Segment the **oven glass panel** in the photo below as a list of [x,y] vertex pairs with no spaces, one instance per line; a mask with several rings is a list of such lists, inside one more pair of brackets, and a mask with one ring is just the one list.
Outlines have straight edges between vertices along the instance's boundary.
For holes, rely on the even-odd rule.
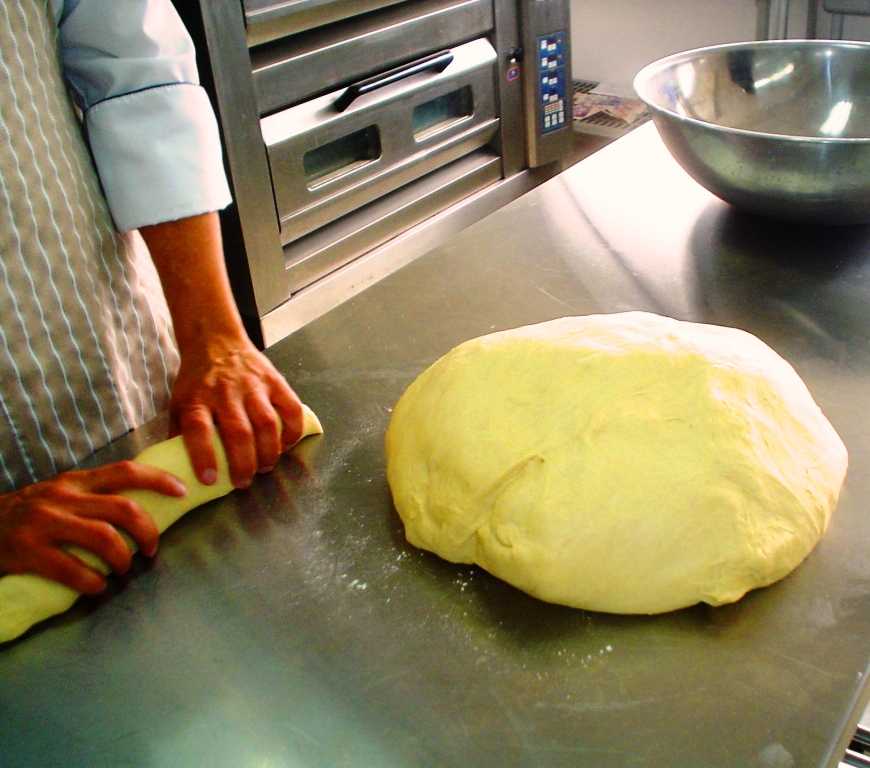
[[346,135],[307,152],[303,156],[303,168],[307,184],[311,190],[335,179],[380,157],[381,153],[380,133],[376,125],[371,125],[365,128]]
[[412,127],[416,141],[420,141],[472,115],[474,110],[472,90],[469,85],[456,90],[419,105],[414,108],[412,116]]

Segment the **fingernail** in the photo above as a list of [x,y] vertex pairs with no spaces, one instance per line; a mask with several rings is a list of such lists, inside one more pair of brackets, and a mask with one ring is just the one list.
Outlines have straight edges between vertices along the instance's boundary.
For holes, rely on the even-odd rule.
[[202,472],[201,478],[201,482],[206,485],[210,485],[215,483],[217,479],[217,472],[213,469],[207,469]]
[[258,469],[258,473],[264,474],[270,472],[274,469],[274,465],[267,465],[269,466],[262,467]]
[[248,488],[252,482],[250,478],[246,478],[239,481],[235,486],[240,489]]
[[176,493],[179,496],[183,496],[187,494],[187,487],[182,481],[178,481],[175,483]]

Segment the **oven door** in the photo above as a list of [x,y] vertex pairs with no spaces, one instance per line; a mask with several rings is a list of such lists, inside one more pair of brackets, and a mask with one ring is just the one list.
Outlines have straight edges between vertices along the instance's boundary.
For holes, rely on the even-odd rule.
[[498,129],[495,92],[495,51],[485,38],[409,63],[409,64],[261,119],[261,128],[268,155],[283,246],[489,143]]

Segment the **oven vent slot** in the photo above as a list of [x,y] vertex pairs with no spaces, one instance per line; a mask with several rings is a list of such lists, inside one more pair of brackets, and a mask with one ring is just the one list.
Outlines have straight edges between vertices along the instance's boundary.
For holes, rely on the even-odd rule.
[[442,131],[447,130],[473,115],[474,107],[472,90],[470,86],[464,86],[416,106],[412,112],[412,130],[415,141],[420,142],[429,138]]
[[381,155],[380,133],[376,125],[371,125],[310,150],[303,155],[302,162],[306,181],[309,189],[313,190],[322,185],[338,179],[345,175],[378,159]]

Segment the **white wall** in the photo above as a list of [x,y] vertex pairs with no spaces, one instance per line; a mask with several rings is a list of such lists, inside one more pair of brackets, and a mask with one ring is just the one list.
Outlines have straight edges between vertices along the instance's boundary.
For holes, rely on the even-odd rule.
[[573,75],[575,79],[588,79],[629,86],[637,71],[648,63],[669,54],[697,47],[756,38],[756,0],[571,0],[571,38]]
[[[870,17],[864,16],[846,16],[844,23],[844,39],[870,41]],[[819,10],[816,28],[816,37],[821,38],[826,38],[830,36],[831,22],[831,16],[822,10]],[[821,8],[821,1],[819,4]]]
[[[573,75],[575,79],[595,80],[628,87],[637,71],[644,65],[669,54],[707,45],[756,39],[757,0],[571,0],[571,34]],[[812,37],[825,38],[829,36],[831,16],[822,10],[822,0],[789,0],[788,38]],[[844,36],[849,39],[870,41],[870,17],[846,17]],[[808,30],[808,6],[809,2],[817,2],[817,18],[815,30]]]

